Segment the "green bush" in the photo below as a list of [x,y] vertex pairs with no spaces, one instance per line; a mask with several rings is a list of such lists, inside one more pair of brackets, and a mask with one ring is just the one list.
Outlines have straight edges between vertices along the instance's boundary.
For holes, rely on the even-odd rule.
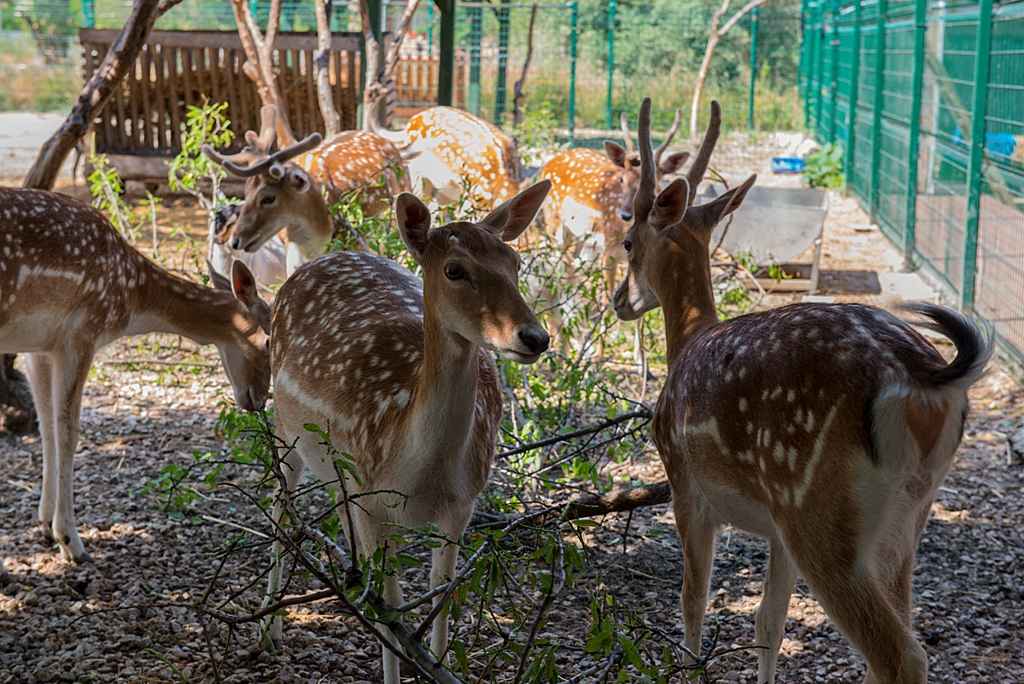
[[835,144],[828,144],[806,157],[804,174],[812,188],[840,189],[844,186],[845,181],[843,171],[843,153],[842,148]]

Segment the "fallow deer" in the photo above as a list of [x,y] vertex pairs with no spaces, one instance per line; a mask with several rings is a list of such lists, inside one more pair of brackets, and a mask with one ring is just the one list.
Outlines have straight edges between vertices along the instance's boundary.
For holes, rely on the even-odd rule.
[[474,205],[491,208],[513,197],[519,189],[519,157],[514,141],[493,125],[465,111],[439,105],[420,112],[409,119],[403,132],[391,132],[379,125],[374,115],[368,119],[372,130],[406,150],[407,164],[413,191],[418,195],[431,198],[442,205],[458,201],[467,189]]
[[62,195],[36,190],[0,188],[0,352],[27,353],[29,378],[39,418],[43,455],[42,492],[37,516],[45,534],[57,541],[64,557],[81,563],[89,558],[77,531],[73,505],[73,458],[77,443],[83,387],[97,350],[122,337],[155,332],[175,333],[217,347],[239,406],[249,411],[262,408],[267,398],[270,376],[268,342],[270,308],[257,296],[254,278],[241,263],[233,269],[233,293],[206,288],[166,272],[130,246],[98,211]]
[[[620,244],[632,217],[632,205],[639,183],[640,160],[633,143],[624,112],[621,121],[624,136],[625,148],[611,141],[604,142],[605,154],[587,148],[571,148],[556,154],[540,170],[538,177],[552,181],[552,191],[543,213],[545,230],[565,248],[568,256],[589,261],[600,257],[605,272],[606,294],[610,298],[617,279],[618,262],[624,257]],[[674,123],[654,155],[658,178],[678,172],[689,157],[688,151],[665,155],[680,125],[681,111],[677,109]]]
[[298,142],[289,141],[277,152],[271,152],[277,136],[278,113],[276,107],[269,105],[261,109],[261,132],[247,131],[245,149],[233,155],[222,155],[206,145],[203,149],[205,154],[234,175],[246,179],[245,198],[227,244],[235,251],[254,253],[276,236],[283,243],[286,254],[286,273],[290,274],[300,265],[323,254],[333,234],[334,226],[323,195],[325,189],[332,198],[357,190],[363,193],[360,199],[364,212],[371,215],[380,212],[388,206],[392,196],[406,187],[403,154],[390,142],[369,131],[344,131],[325,142],[315,133]]
[[968,406],[966,389],[980,377],[992,353],[992,338],[955,310],[923,303],[905,307],[956,345],[956,358],[949,364],[912,326],[884,310],[856,304],[798,304],[718,322],[710,277],[709,241],[715,225],[739,206],[756,177],[705,204],[694,205],[696,186],[707,167],[720,130],[720,108],[713,102],[708,130],[689,174],[657,194],[650,138],[650,99],[645,99],[640,112],[641,183],[635,201],[634,222],[623,243],[628,253],[628,274],[614,295],[618,318],[630,321],[659,306],[664,310],[669,370],[655,413],[652,431],[672,488],[676,524],[685,549],[681,600],[687,648],[699,654],[716,530],[726,522],[769,539],[770,556],[762,601],[756,615],[759,683],[773,682],[788,604],[799,571],[831,619],[867,659],[869,682],[919,683],[927,680],[927,656],[911,632],[911,582],[916,548],[938,488],[960,442]]
[[[502,410],[501,392],[491,351],[520,363],[532,363],[547,349],[549,338],[517,290],[519,258],[505,243],[516,239],[530,224],[551,186],[544,180],[498,207],[479,223],[457,222],[432,229],[428,207],[407,192],[396,198],[396,214],[401,237],[423,271],[423,282],[391,260],[366,253],[331,253],[300,268],[280,289],[274,307],[272,365],[278,426],[288,443],[296,443],[283,464],[288,490],[295,489],[305,464],[325,484],[338,481],[334,463],[321,438],[304,428],[312,422],[328,433],[335,448],[351,456],[359,472],[358,482],[347,481],[347,493],[396,492],[363,497],[351,511],[360,552],[369,558],[393,530],[436,524],[449,542],[433,552],[430,584],[433,589],[453,577],[460,539],[490,472]],[[448,649],[447,609],[440,609],[432,628],[431,649],[439,657]],[[384,600],[394,607],[402,602],[398,571],[390,567],[384,582]],[[282,567],[280,546],[275,543],[268,592],[268,602],[279,592]],[[383,659],[385,683],[398,684],[399,666],[396,656],[385,648]],[[267,630],[272,641],[281,640],[281,623],[278,617]],[[279,520],[284,508],[278,503],[274,514]]]

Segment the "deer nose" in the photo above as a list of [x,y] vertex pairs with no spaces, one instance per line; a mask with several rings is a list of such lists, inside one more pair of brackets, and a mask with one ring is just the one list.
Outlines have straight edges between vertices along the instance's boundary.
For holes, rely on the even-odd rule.
[[540,354],[548,349],[550,338],[547,332],[542,328],[538,326],[525,326],[520,328],[518,335],[520,342],[533,354]]
[[238,251],[241,247],[241,241],[239,236],[235,235],[231,241],[231,248]]
[[621,219],[624,221],[628,221],[632,220],[633,216],[632,212],[628,210],[620,210],[619,214]]

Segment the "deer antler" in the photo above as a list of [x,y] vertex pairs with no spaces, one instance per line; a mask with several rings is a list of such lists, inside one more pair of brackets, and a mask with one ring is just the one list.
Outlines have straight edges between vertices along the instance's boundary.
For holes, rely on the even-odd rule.
[[224,155],[217,152],[209,145],[203,145],[201,149],[206,156],[216,163],[226,168],[231,164],[236,166],[244,164],[250,165],[269,155],[276,139],[277,108],[272,105],[266,105],[261,108],[261,126],[259,134],[251,130],[246,132],[244,137],[247,144],[240,152],[230,155]]
[[653,207],[655,196],[657,180],[650,133],[651,123],[651,99],[647,96],[643,101],[640,109],[638,125],[638,142],[641,165],[640,181],[634,200],[634,215],[637,221],[645,221]]
[[265,172],[275,178],[281,178],[284,174],[283,164],[295,157],[319,146],[322,141],[322,136],[318,133],[313,133],[297,143],[281,150],[247,166],[243,166],[232,159],[226,158],[216,153],[208,146],[204,146],[204,152],[228,171],[237,177],[246,178],[258,175]]
[[656,167],[660,167],[662,157],[667,150],[670,144],[677,132],[681,123],[682,112],[681,109],[676,109],[673,123],[662,143],[654,153],[654,160]]
[[620,113],[620,126],[622,130],[627,155],[632,155],[636,153],[636,149],[634,145],[630,130],[629,129],[628,117],[625,111]]
[[711,105],[711,112],[707,130],[698,153],[687,175],[689,185],[690,203],[692,204],[696,197],[698,185],[702,180],[708,168],[711,156],[719,137],[721,121],[721,112],[719,102],[712,100]]

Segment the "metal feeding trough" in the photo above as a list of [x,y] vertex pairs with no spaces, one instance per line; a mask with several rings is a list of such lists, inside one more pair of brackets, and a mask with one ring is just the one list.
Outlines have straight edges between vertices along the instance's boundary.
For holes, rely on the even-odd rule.
[[[748,253],[760,269],[754,274],[762,288],[772,291],[816,292],[818,284],[824,222],[827,214],[827,192],[816,189],[760,187],[755,186],[749,190],[741,206],[734,214],[722,245],[730,254]],[[723,221],[714,231],[711,244],[717,244],[729,221]],[[720,194],[713,186],[706,186],[701,195],[704,202]],[[783,275],[782,280],[769,276],[768,266],[779,266]],[[813,247],[811,262],[794,262],[796,258]]]

